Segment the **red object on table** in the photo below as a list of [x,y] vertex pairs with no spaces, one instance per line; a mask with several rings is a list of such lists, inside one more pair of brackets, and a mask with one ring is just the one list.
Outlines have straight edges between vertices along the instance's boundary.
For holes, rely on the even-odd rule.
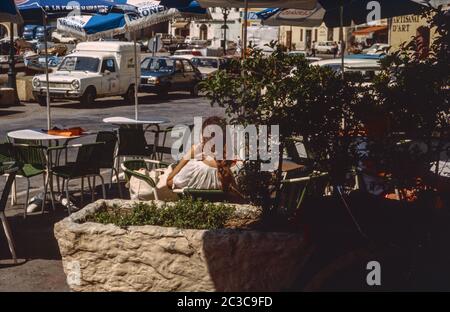
[[69,137],[74,136],[79,136],[81,135],[86,131],[80,127],[73,127],[75,128],[61,129],[56,129],[48,130],[47,133],[51,135],[65,136]]

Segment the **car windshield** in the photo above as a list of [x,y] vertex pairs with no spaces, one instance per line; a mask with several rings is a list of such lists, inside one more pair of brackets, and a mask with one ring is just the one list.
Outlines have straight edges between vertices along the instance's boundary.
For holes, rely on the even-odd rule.
[[161,58],[146,58],[141,64],[141,69],[143,70],[147,70],[157,72],[172,72],[174,68],[174,60]]
[[195,66],[202,67],[219,68],[219,61],[215,59],[199,58],[193,58],[191,61]]
[[98,70],[99,65],[100,61],[98,58],[88,57],[73,56],[71,57],[66,57],[61,64],[59,68],[60,71],[78,71],[97,72]]

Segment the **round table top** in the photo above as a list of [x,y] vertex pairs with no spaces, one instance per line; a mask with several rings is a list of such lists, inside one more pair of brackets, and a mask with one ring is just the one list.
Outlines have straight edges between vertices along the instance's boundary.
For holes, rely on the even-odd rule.
[[170,120],[164,117],[158,117],[154,116],[143,119],[136,120],[136,119],[129,118],[125,117],[120,117],[116,116],[118,117],[112,117],[104,118],[103,121],[104,123],[119,124],[129,124],[127,125],[134,124],[143,124],[141,125],[148,124],[159,124],[168,123]]
[[20,130],[12,131],[7,133],[7,136],[14,139],[31,140],[43,141],[58,140],[64,140],[78,138],[81,136],[69,136],[71,137],[65,136],[53,135],[46,133],[45,132],[41,130],[31,129],[22,129],[24,130]]

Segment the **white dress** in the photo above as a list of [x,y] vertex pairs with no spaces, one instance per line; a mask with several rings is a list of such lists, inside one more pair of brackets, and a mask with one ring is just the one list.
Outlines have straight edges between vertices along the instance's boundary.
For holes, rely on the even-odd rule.
[[[220,181],[218,177],[218,172],[217,168],[212,167],[206,164],[202,161],[202,157],[194,157],[197,159],[190,159],[184,167],[177,173],[173,179],[173,189],[181,189],[185,188],[200,189],[204,189],[213,190],[222,188]],[[195,155],[198,156],[198,153],[202,152],[197,150],[200,147],[196,147],[195,151]],[[205,157],[208,158],[213,159],[209,156]]]

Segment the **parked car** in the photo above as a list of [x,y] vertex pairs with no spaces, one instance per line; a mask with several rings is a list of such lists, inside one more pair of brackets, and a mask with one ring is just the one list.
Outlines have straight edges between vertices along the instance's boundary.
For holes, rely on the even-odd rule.
[[183,50],[188,48],[189,46],[189,45],[183,42],[184,43],[173,43],[168,45],[167,49],[172,56],[177,50]]
[[168,57],[146,57],[141,64],[141,74],[140,91],[151,93],[155,93],[161,96],[166,96],[168,92],[175,91],[189,91],[193,97],[198,95],[198,85],[202,78],[201,74],[199,71],[189,60],[180,58]]
[[27,40],[28,41],[35,39],[36,31],[39,26],[37,25],[25,25],[24,27],[23,36],[22,34],[23,39]]
[[196,41],[198,41],[201,39],[198,37],[193,37],[187,36],[186,35],[185,40],[184,42],[188,44],[191,44]]
[[317,54],[318,53],[322,53],[329,54],[333,53],[334,43],[333,41],[326,41],[322,42],[318,42],[316,45]]
[[317,57],[310,57],[308,53],[309,52],[302,50],[304,51],[292,51],[288,52],[288,55],[291,56],[304,56],[306,60],[310,63],[322,60],[321,58]]
[[176,50],[174,54],[174,55],[178,56],[183,55],[187,55],[202,56],[202,55],[201,51],[194,49],[183,49],[181,50]]
[[192,64],[197,67],[197,68],[200,72],[202,75],[202,79],[205,79],[216,72],[220,69],[222,69],[225,63],[224,59],[219,57],[192,57],[191,60]]
[[391,47],[389,44],[377,43],[375,43],[370,47],[361,51],[365,54],[384,54],[388,52]]
[[74,37],[72,37],[62,32],[57,31],[53,31],[52,36],[52,40],[56,43],[75,44],[78,42],[78,39]]
[[[344,58],[344,71],[348,71],[351,67],[356,71],[359,67],[359,69],[363,68],[370,68],[373,70],[377,69],[378,70],[382,69],[380,64],[379,59],[352,58]],[[330,68],[337,72],[341,72],[342,66],[341,59],[327,59],[329,60],[324,60],[316,62],[311,63],[311,66],[318,66],[323,67],[325,66]]]
[[[134,97],[135,74],[134,65],[134,43],[106,41],[100,44],[97,42],[85,42],[77,45],[74,53],[68,55],[64,58],[56,71],[49,75],[50,96],[53,98],[74,99],[79,100],[82,104],[87,106],[93,104],[96,98],[103,97],[121,95],[127,101],[132,101]],[[33,78],[32,83],[34,96],[40,105],[45,105],[46,89],[46,79],[45,75],[38,75]],[[140,54],[138,50],[138,59],[140,58]]]
[[[43,41],[45,37],[49,40],[52,38],[52,34],[55,30],[56,29],[54,26],[50,26],[44,27],[45,26],[40,26],[36,28],[35,40],[36,39],[39,41]],[[44,34],[46,33],[47,35]]]

